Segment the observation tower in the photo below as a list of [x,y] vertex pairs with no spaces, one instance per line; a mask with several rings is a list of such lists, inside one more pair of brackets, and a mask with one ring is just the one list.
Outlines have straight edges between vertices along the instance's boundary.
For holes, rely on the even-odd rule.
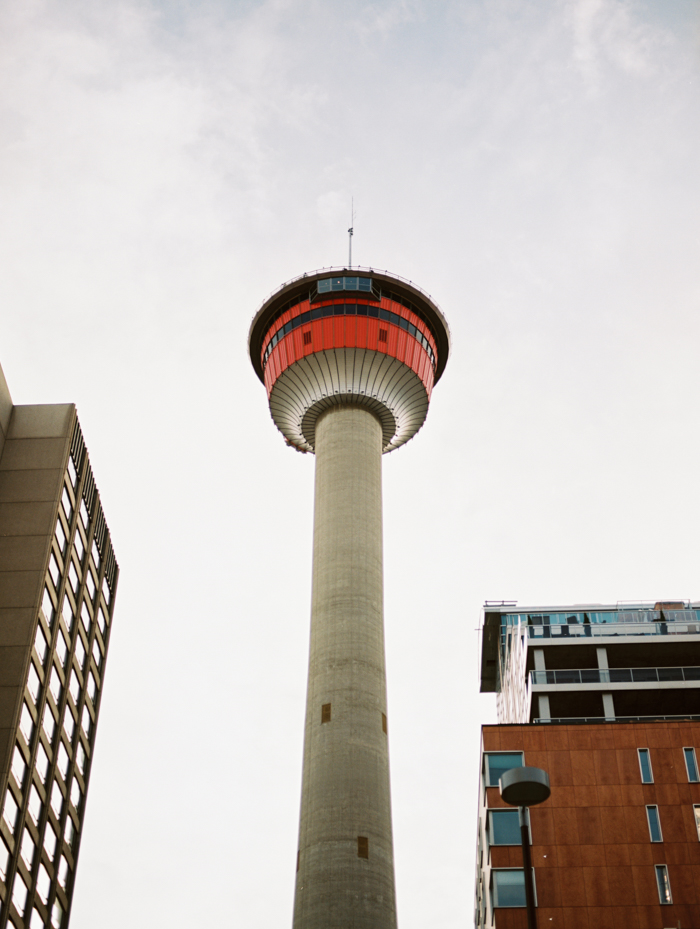
[[386,272],[354,268],[316,271],[290,281],[271,295],[255,315],[249,333],[249,354],[256,373],[266,387],[272,419],[292,448],[316,454],[311,629],[300,822],[293,929],[396,929],[384,644],[381,457],[410,440],[424,424],[433,387],[444,371],[450,349],[449,328],[438,306],[418,286]]

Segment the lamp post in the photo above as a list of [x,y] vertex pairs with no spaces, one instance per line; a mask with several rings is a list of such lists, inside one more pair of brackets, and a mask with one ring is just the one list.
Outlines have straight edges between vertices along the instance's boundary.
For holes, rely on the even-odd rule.
[[528,807],[541,803],[548,799],[551,793],[548,774],[544,770],[533,767],[522,767],[506,770],[499,780],[500,795],[506,804],[518,807],[519,811],[522,848],[528,929],[537,929],[537,924],[530,850],[530,842],[528,822]]

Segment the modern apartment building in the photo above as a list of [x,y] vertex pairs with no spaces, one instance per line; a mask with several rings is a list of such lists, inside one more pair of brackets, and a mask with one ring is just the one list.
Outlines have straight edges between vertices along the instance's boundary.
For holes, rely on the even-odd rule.
[[118,577],[118,568],[74,405],[14,405],[0,369],[0,803],[0,928],[65,929],[68,925]]
[[700,926],[700,780],[697,755],[700,750],[700,604],[680,601],[650,603],[523,608],[507,603],[485,605],[482,644],[481,691],[497,693],[499,725],[482,727],[475,905],[475,926],[514,929],[527,926],[518,812],[505,806],[499,795],[498,779],[506,769],[523,765],[541,767],[550,773],[551,799],[529,812],[539,927],[621,927],[657,929]]

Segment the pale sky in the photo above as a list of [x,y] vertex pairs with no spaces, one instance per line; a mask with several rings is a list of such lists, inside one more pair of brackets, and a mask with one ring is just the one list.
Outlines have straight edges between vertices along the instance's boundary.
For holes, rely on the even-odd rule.
[[472,920],[479,725],[495,721],[495,698],[478,694],[478,624],[484,599],[517,599],[520,605],[699,597],[700,447],[700,0],[383,0],[202,0],[8,0],[0,6],[0,357],[15,403],[76,402],[121,571],[70,929],[189,929],[206,925],[269,929],[291,925],[299,805],[310,598],[313,458],[290,451],[270,420],[265,394],[246,357],[250,317],[267,294],[297,273],[346,262],[351,196],[356,200],[354,260],[413,279],[440,304],[452,326],[453,353],[422,431],[409,445],[384,458],[385,603],[396,873],[400,929],[464,929]]

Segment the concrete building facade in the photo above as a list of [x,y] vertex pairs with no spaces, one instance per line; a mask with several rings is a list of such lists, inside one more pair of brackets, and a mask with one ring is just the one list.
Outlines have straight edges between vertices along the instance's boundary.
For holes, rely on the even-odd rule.
[[660,601],[653,603],[520,608],[513,604],[487,604],[484,609],[481,675],[481,691],[497,693],[499,725],[482,727],[475,897],[475,926],[514,929],[527,926],[518,811],[507,808],[500,798],[498,779],[505,769],[524,765],[544,768],[550,774],[551,798],[530,811],[530,833],[540,927],[661,929],[700,926],[700,775],[697,756],[700,751],[700,604],[684,601]]
[[285,285],[266,300],[251,324],[249,347],[252,364],[267,390],[272,418],[292,448],[316,454],[311,625],[300,822],[293,929],[396,929],[396,907],[389,771],[388,722],[383,623],[382,456],[411,439],[424,423],[433,387],[443,372],[449,352],[449,329],[437,305],[414,285],[386,272],[343,270],[314,272]]
[[0,369],[0,803],[0,929],[64,929],[68,926],[118,578],[118,568],[74,405],[15,406]]

